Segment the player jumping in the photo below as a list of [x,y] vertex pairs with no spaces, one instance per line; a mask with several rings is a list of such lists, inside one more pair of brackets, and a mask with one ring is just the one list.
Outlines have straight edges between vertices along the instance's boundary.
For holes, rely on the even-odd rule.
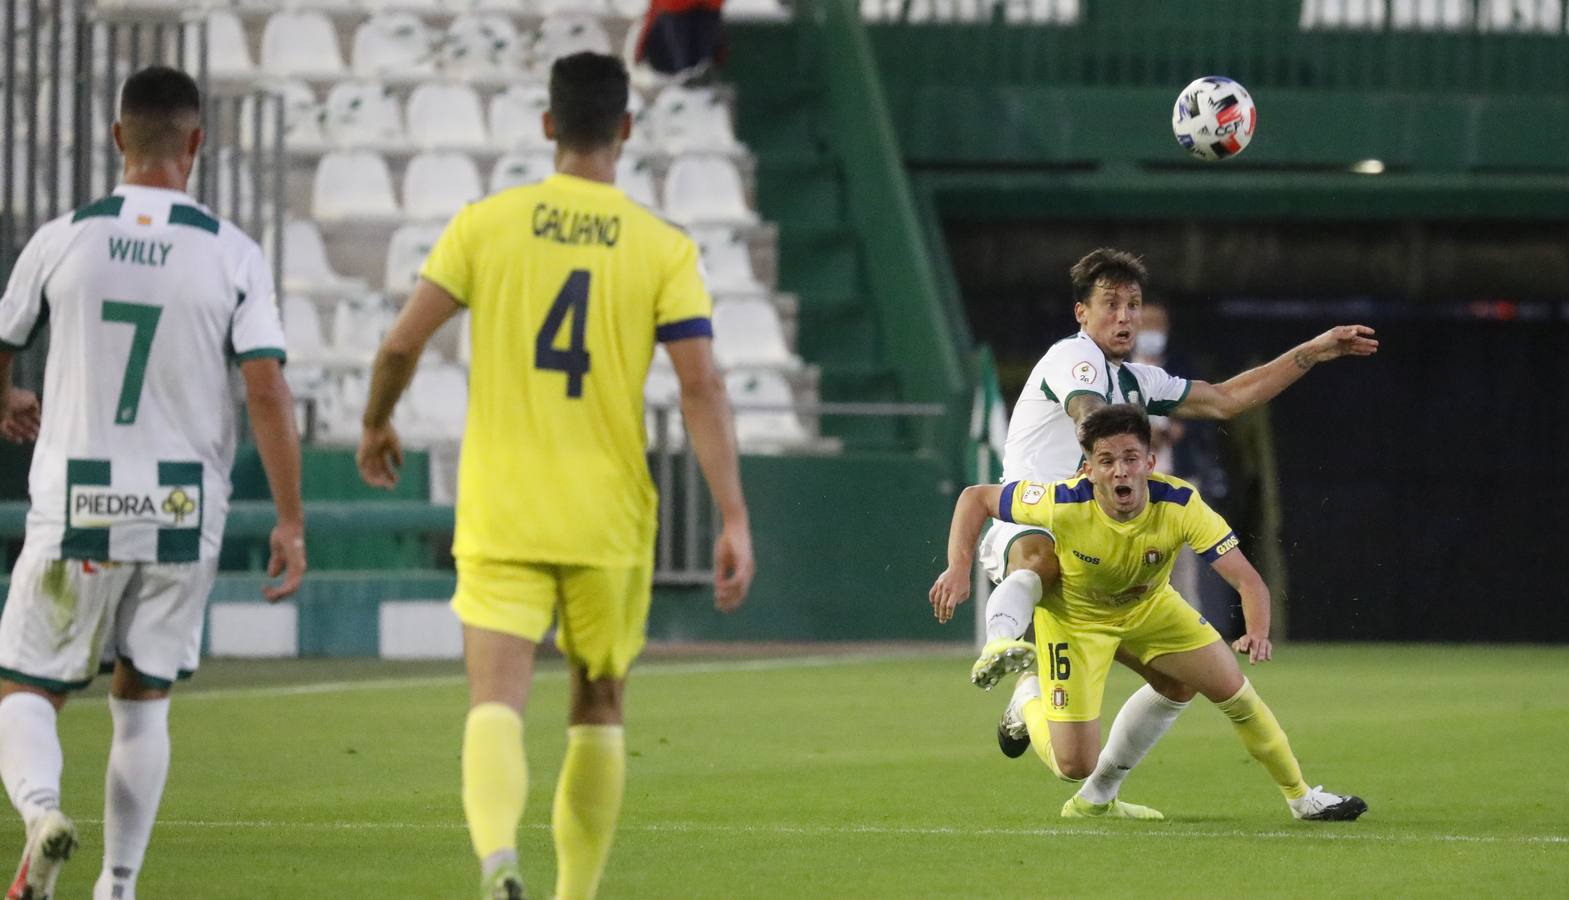
[[168,696],[174,682],[197,669],[206,601],[215,576],[228,504],[237,428],[231,381],[243,378],[249,417],[277,510],[268,574],[286,573],[283,583],[263,590],[270,602],[294,593],[306,568],[298,445],[291,394],[282,374],[284,340],[268,265],[255,241],[193,201],[184,191],[203,138],[198,86],[182,71],[152,66],[126,80],[112,137],[124,155],[123,183],[111,195],[44,225],[23,248],[0,304],[0,431],[13,440],[34,438],[38,398],[9,388],[12,357],[50,323],[42,416],[31,471],[26,535],[0,622],[0,776],[27,829],[27,844],[7,900],[46,900],[77,841],[74,824],[59,810],[62,755],[55,719],[69,692],[85,687],[102,666],[113,671],[109,701],[113,731],[106,775],[103,866],[93,900],[132,900],[169,768]]
[[[1294,818],[1310,820],[1353,820],[1368,809],[1362,799],[1308,787],[1281,727],[1239,668],[1219,633],[1169,585],[1174,557],[1184,544],[1193,547],[1240,595],[1247,631],[1232,647],[1255,663],[1271,659],[1269,591],[1240,549],[1235,534],[1187,482],[1155,472],[1148,418],[1139,408],[1121,403],[1091,412],[1079,428],[1088,474],[1068,481],[1044,482],[1025,480],[966,488],[957,502],[948,544],[948,565],[929,593],[938,620],[946,621],[968,593],[975,541],[988,517],[1049,528],[1054,536],[1061,575],[1033,615],[1042,671],[1021,676],[1003,719],[1001,739],[1016,742],[1019,754],[1029,745],[1060,779],[1079,782],[1095,771],[1100,753],[1100,710],[1105,677],[1118,648],[1131,652],[1139,664],[1198,690],[1230,719],[1245,747],[1279,785]],[[1065,811],[1088,803],[1076,793],[1064,806]]]
[[[1004,458],[1004,481],[1068,479],[1076,473],[1083,456],[1074,429],[1091,411],[1113,403],[1132,403],[1155,415],[1224,420],[1270,401],[1317,364],[1344,356],[1367,356],[1377,351],[1372,329],[1359,325],[1335,327],[1267,363],[1215,384],[1173,376],[1159,367],[1128,362],[1140,323],[1147,272],[1139,258],[1125,251],[1101,248],[1080,259],[1069,272],[1079,333],[1054,344],[1033,369],[1010,419]],[[1006,674],[1028,669],[1035,661],[1034,647],[1021,639],[1043,595],[1057,578],[1057,556],[1051,532],[1038,525],[992,521],[979,547],[982,567],[997,586],[986,603],[987,643],[972,669],[971,681],[988,690]],[[1193,688],[1139,663],[1129,653],[1119,652],[1116,659],[1140,674],[1149,683],[1132,694],[1114,720],[1099,766],[1079,791],[1085,803],[1065,810],[1065,815],[1159,818],[1159,812],[1116,800],[1122,781],[1167,731],[1195,694]]]

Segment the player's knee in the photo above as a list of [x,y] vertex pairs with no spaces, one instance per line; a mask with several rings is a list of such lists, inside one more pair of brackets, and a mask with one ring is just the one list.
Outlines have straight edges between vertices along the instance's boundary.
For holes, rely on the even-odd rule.
[[67,699],[68,695],[64,693],[54,693],[40,687],[0,679],[0,699],[15,693],[31,693],[42,697],[47,700],[57,712],[62,709]]
[[1175,703],[1188,703],[1197,695],[1197,691],[1185,683],[1166,675],[1148,669],[1144,674],[1151,687],[1164,698]]
[[569,719],[572,724],[621,724],[625,680],[611,678],[589,679],[583,669],[575,669]]
[[1026,548],[1016,550],[1011,561],[1013,570],[1026,569],[1033,572],[1040,577],[1043,586],[1049,586],[1057,580],[1060,574],[1060,569],[1055,554],[1054,544],[1044,537],[1039,541]]
[[112,678],[110,689],[111,696],[119,700],[140,702],[164,699],[170,695],[170,688],[168,684],[150,680],[126,660],[122,659],[117,662]]
[[1095,768],[1096,761],[1091,759],[1072,757],[1066,759],[1056,758],[1055,774],[1062,780],[1075,783],[1084,781],[1092,774]]

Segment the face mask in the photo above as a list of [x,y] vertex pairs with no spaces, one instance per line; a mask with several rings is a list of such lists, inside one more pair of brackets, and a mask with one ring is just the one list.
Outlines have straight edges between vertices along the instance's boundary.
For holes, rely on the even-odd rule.
[[1161,357],[1166,347],[1167,333],[1163,331],[1145,330],[1137,333],[1135,337],[1135,351],[1136,355],[1147,357]]

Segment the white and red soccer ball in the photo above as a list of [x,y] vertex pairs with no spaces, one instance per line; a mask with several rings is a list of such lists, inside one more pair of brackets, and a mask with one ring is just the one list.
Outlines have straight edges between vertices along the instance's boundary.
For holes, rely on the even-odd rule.
[[1256,128],[1258,116],[1256,107],[1247,90],[1239,83],[1229,78],[1218,76],[1207,76],[1195,80],[1182,90],[1175,103],[1172,120],[1172,128],[1178,142],[1196,157],[1208,161],[1220,160],[1240,153],[1250,142]]

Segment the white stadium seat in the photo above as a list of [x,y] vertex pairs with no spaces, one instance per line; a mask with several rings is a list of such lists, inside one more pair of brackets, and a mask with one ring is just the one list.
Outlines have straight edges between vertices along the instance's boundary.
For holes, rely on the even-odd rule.
[[523,42],[511,20],[499,14],[465,14],[454,19],[447,31],[444,46],[444,67],[450,74],[473,78],[502,78],[515,77],[523,68]]
[[343,300],[335,304],[330,352],[339,359],[367,365],[373,358],[398,312],[379,294],[371,293]]
[[801,361],[789,350],[777,310],[766,298],[741,298],[721,301],[715,305],[713,315],[714,343],[713,347],[716,360],[722,369],[733,369],[742,367],[798,369]]
[[719,293],[757,293],[766,290],[757,278],[752,265],[749,245],[744,236],[733,229],[721,227],[692,228],[691,234],[701,253],[710,290]]
[[554,158],[550,154],[540,153],[522,153],[503,156],[496,163],[489,182],[489,193],[496,193],[516,186],[537,182],[554,173]]
[[533,0],[534,13],[543,17],[549,17],[575,14],[602,17],[610,15],[612,11],[606,0]]
[[658,210],[659,206],[651,161],[645,157],[623,154],[617,163],[616,178],[617,186],[633,200],[653,210]]
[[635,153],[646,153],[656,151],[657,143],[652,117],[652,111],[637,89],[629,90],[628,111],[632,117],[631,135],[625,146],[626,150]]
[[344,67],[336,33],[331,21],[323,13],[304,10],[279,11],[269,18],[261,42],[261,69],[269,75],[336,78],[343,73]]
[[337,146],[378,148],[388,145],[401,144],[405,139],[398,102],[381,83],[370,81],[346,81],[335,84],[328,93],[324,106],[323,131],[327,139]]
[[425,83],[415,88],[408,101],[407,116],[409,137],[416,146],[424,148],[482,148],[489,143],[481,102],[474,89],[466,85]]
[[808,443],[810,438],[795,411],[778,409],[749,411],[748,406],[790,407],[794,405],[793,391],[782,374],[766,370],[732,372],[727,375],[725,381],[728,395],[735,408],[735,425],[738,442],[743,450],[775,450]]
[[418,279],[419,272],[443,230],[443,225],[425,224],[415,224],[399,227],[389,241],[384,273],[384,289],[389,292],[406,293],[411,291]]
[[647,440],[650,446],[657,446],[659,441],[657,408],[665,408],[665,435],[667,446],[673,449],[681,447],[684,442],[683,417],[680,408],[680,387],[679,378],[667,362],[665,366],[651,365],[644,388],[644,395]]
[[733,162],[721,156],[682,156],[673,162],[667,174],[664,188],[663,209],[669,217],[684,225],[712,223],[721,224],[750,224],[757,220],[757,215],[748,208],[740,176]]
[[611,53],[611,43],[608,35],[595,17],[579,14],[568,14],[546,18],[536,33],[530,54],[533,71],[540,77],[548,77],[551,64],[560,57],[586,51],[607,54]]
[[418,439],[455,440],[462,436],[467,409],[468,387],[465,369],[446,363],[432,366],[422,365],[417,369],[409,386],[406,400],[411,428]]
[[726,0],[723,8],[724,18],[740,21],[775,21],[789,18],[790,14],[777,0]]
[[479,174],[472,159],[462,153],[420,153],[410,161],[403,183],[404,210],[411,219],[446,220],[455,214],[466,204],[481,198],[484,194]]
[[521,149],[528,148],[550,149],[554,145],[544,137],[541,115],[549,106],[548,88],[540,84],[520,84],[512,87],[492,98],[489,111],[489,120],[492,139],[498,146]]
[[661,149],[673,155],[689,152],[732,152],[739,149],[727,106],[719,93],[711,90],[670,87],[661,92],[655,100],[651,116],[654,125],[655,137]]
[[[292,149],[319,149],[328,143],[321,127],[325,114],[323,105],[306,83],[292,79],[274,79],[258,86],[282,99],[284,115],[284,137],[286,146]],[[252,145],[255,128],[255,98],[248,93],[240,102],[240,138],[243,145]],[[271,146],[273,138],[273,121],[270,115],[270,108],[265,108],[261,132],[265,146]]]
[[341,151],[325,154],[317,167],[313,187],[313,217],[322,220],[336,220],[360,218],[387,219],[401,216],[393,191],[390,173],[384,160],[374,153]]
[[328,260],[325,245],[316,223],[305,220],[291,220],[285,225],[283,235],[284,257],[284,290],[290,293],[321,295],[341,295],[345,293],[364,293],[366,286],[363,280],[344,277],[335,271]]
[[[205,20],[207,40],[207,62],[209,75],[218,78],[250,78],[255,68],[250,55],[249,44],[244,25],[238,15],[231,10],[214,8],[208,11]],[[196,35],[200,23],[191,23],[187,28],[186,53],[185,65],[188,71],[195,72],[199,66],[200,47]]]
[[351,58],[354,72],[360,77],[399,80],[417,79],[433,75],[436,70],[436,42],[423,22],[415,15],[405,12],[390,12],[376,15],[359,26],[354,35]]
[[368,395],[368,379],[364,371],[351,371],[332,374],[317,399],[317,420],[319,437],[324,441],[350,444],[357,443],[361,430],[360,421],[363,415]]
[[315,304],[307,298],[289,294],[284,300],[280,312],[284,327],[285,349],[291,361],[303,363],[320,360],[325,356],[326,344],[323,336],[319,312]]

